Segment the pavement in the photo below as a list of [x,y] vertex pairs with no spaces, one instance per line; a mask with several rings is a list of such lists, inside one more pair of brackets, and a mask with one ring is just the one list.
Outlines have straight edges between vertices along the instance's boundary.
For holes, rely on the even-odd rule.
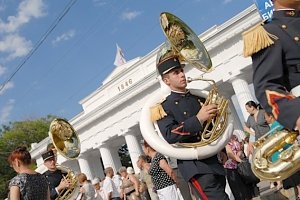
[[253,198],[252,200],[296,200],[296,190],[293,188],[287,190],[281,189],[282,190],[277,190],[276,187],[272,188],[270,188],[270,182],[268,181],[260,181],[262,182],[258,183],[258,186],[260,190],[260,196],[258,197]]

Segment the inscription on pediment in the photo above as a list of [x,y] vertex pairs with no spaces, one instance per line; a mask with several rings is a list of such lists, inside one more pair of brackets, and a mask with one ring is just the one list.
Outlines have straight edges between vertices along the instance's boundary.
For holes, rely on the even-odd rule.
[[133,83],[133,79],[129,78],[130,79],[125,80],[118,85],[117,87],[119,92],[120,92],[131,86]]

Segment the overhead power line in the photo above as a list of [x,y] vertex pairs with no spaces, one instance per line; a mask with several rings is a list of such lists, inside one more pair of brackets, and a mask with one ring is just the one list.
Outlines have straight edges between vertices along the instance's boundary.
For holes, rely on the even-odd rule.
[[35,45],[25,57],[18,66],[15,70],[9,77],[8,79],[1,84],[0,89],[0,94],[5,87],[8,83],[8,82],[12,80],[12,79],[24,65],[38,49],[46,39],[57,26],[59,23],[65,16],[70,10],[72,7],[77,1],[78,0],[70,0],[70,2],[69,2],[61,13],[50,26]]

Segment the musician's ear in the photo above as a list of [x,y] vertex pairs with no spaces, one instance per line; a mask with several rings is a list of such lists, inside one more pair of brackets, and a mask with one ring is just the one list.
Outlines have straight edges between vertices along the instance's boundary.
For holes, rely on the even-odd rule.
[[169,85],[169,74],[164,74],[163,76],[162,74],[162,79],[165,84],[168,85]]

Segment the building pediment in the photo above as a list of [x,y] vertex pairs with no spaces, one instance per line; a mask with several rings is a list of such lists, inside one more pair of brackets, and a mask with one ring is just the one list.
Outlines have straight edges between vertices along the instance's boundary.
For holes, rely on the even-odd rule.
[[126,63],[115,68],[110,75],[106,76],[108,77],[101,83],[104,85],[113,79],[127,69],[131,66],[133,65],[141,59],[142,58],[138,57],[136,58],[135,58],[131,60],[126,62]]

